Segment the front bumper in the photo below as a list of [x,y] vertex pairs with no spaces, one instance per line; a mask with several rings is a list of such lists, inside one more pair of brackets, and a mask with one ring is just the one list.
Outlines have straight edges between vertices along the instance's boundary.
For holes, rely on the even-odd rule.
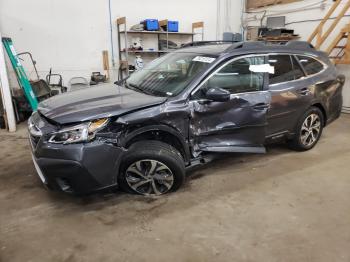
[[100,140],[95,140],[89,143],[69,144],[68,145],[47,143],[44,135],[39,137],[38,134],[33,135],[30,131],[29,138],[33,156],[33,160],[36,165],[37,172],[44,178],[41,179],[46,186],[51,189],[77,194],[84,194],[96,191],[116,185],[119,168],[121,160],[126,151],[122,148]]

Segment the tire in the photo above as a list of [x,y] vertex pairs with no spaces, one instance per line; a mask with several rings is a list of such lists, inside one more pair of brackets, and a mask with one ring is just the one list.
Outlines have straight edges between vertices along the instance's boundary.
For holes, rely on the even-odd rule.
[[118,178],[118,184],[123,191],[144,195],[160,195],[177,190],[185,181],[185,164],[182,156],[175,148],[168,144],[158,141],[146,140],[142,141],[136,142],[130,146],[126,155],[123,159]]
[[324,123],[324,116],[320,109],[316,107],[311,107],[303,115],[298,122],[296,129],[296,133],[293,139],[288,141],[288,146],[292,149],[298,151],[306,151],[312,149],[316,145],[320,138],[322,134]]

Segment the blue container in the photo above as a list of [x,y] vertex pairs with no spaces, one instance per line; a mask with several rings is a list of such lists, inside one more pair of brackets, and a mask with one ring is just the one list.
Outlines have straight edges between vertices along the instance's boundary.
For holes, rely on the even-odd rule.
[[168,32],[178,32],[178,28],[179,22],[177,21],[168,21],[168,25],[167,28]]
[[142,23],[144,24],[145,30],[150,31],[158,31],[159,29],[159,23],[157,19],[145,19]]

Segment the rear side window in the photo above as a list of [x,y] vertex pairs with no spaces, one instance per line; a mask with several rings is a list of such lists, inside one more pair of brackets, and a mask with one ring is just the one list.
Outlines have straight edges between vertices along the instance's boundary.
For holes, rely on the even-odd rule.
[[295,79],[293,69],[292,61],[290,55],[270,55],[268,60],[270,65],[274,67],[274,73],[270,73],[269,76],[269,83],[271,84],[275,84],[290,81]]
[[324,68],[323,64],[316,60],[312,58],[305,56],[297,56],[300,62],[308,75],[312,75],[321,72]]

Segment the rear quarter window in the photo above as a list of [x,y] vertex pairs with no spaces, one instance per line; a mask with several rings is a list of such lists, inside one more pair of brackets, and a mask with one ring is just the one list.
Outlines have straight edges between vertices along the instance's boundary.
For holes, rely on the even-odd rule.
[[307,74],[307,75],[311,75],[316,74],[320,72],[324,69],[324,65],[320,62],[310,57],[304,56],[297,56],[298,59],[301,64],[305,70]]

